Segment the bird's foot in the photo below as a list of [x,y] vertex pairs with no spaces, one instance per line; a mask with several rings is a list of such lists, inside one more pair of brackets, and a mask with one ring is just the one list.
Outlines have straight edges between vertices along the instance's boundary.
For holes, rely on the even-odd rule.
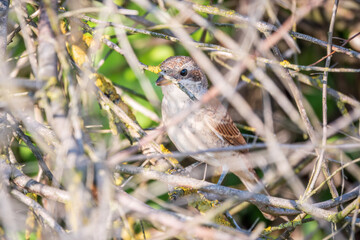
[[225,165],[226,166],[222,166],[222,172],[219,179],[217,183],[217,185],[221,185],[227,174],[229,170],[227,166]]

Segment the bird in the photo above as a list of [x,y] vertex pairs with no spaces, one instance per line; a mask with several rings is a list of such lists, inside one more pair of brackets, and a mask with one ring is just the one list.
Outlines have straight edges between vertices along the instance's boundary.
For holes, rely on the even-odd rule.
[[[163,61],[160,65],[161,72],[159,77],[156,82],[156,85],[161,87],[163,95],[161,106],[162,120],[166,127],[168,136],[175,146],[181,152],[192,152],[205,151],[205,153],[190,156],[198,161],[217,167],[222,167],[223,173],[218,183],[222,181],[225,176],[228,169],[238,176],[247,189],[252,192],[260,192],[267,193],[264,185],[260,180],[246,156],[248,149],[237,151],[206,152],[207,149],[222,148],[247,144],[243,136],[234,123],[227,110],[218,99],[214,98],[192,112],[178,123],[170,124],[180,113],[189,109],[194,103],[194,99],[199,100],[208,92],[208,81],[206,76],[202,70],[192,58],[187,56],[172,56]],[[179,87],[179,84],[185,88],[192,94],[194,98],[189,97],[189,95]]]

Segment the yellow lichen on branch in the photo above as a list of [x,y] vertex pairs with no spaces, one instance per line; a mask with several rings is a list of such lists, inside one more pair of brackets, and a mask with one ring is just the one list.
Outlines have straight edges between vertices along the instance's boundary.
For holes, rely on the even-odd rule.
[[[171,151],[166,148],[163,144],[160,144],[160,149],[162,153],[167,154],[171,154]],[[177,159],[171,157],[167,157],[168,160],[174,165],[178,165],[179,163]]]
[[[26,224],[25,237],[26,239],[30,239],[33,234],[35,233],[35,235],[40,235],[42,230],[41,226],[37,227],[36,217],[32,209],[29,209],[25,223]],[[27,193],[26,196],[36,201],[37,201],[37,195],[33,193]]]
[[160,73],[161,71],[160,66],[147,66],[147,69],[145,69],[156,74]]
[[280,65],[286,68],[287,67],[290,65],[290,62],[286,60],[282,60],[284,61],[280,62]]
[[[132,111],[127,104],[125,104],[121,98],[121,96],[117,93],[115,88],[111,82],[111,81],[106,79],[103,75],[97,73],[93,73],[91,77],[95,84],[104,95],[109,98],[109,100],[120,108],[132,121],[136,122],[136,119]],[[123,129],[127,137],[131,137],[127,133],[131,128],[121,121],[119,117],[110,110],[108,106],[101,102],[102,107],[108,112],[109,118],[109,122],[110,128],[113,134],[116,135],[118,134],[120,129]]]
[[83,66],[84,63],[89,62],[89,57],[88,59],[87,53],[88,49],[92,42],[92,36],[89,34],[83,34],[82,37],[83,38],[79,41],[74,41],[69,50],[71,55],[78,66]]
[[[218,207],[220,204],[218,200],[209,200],[201,193],[196,189],[184,187],[176,187],[172,190],[174,191],[169,192],[169,196],[170,200],[175,200],[179,198],[180,197],[191,196],[191,198],[187,198],[189,206],[190,206],[196,209],[202,214],[206,214],[206,212],[213,209]],[[219,224],[224,226],[231,227],[231,224],[227,219],[224,214],[216,214],[215,219],[215,223]]]
[[[85,33],[72,38],[66,43],[68,50],[74,61],[77,66],[82,67],[85,63],[90,62],[87,53],[89,48],[93,41],[91,34]],[[93,73],[90,77],[103,94],[112,102],[123,110],[125,114],[131,118],[136,123],[136,119],[130,108],[125,104],[121,98],[121,96],[117,93],[115,88],[111,81],[106,79],[104,76],[98,73]],[[119,130],[125,133],[125,134],[132,142],[132,136],[130,139],[129,133],[129,126],[123,123],[118,116],[112,112],[107,105],[100,101],[100,103],[107,112],[109,117],[109,123],[111,131],[114,135],[119,134]],[[61,25],[62,32],[67,32],[67,27],[65,22],[63,21]]]
[[[93,40],[91,34],[83,34],[80,32],[76,32],[80,34],[71,34],[69,39],[67,39],[66,44],[66,46],[75,63],[80,67],[86,62],[89,62],[89,59],[87,55],[87,52]],[[63,34],[64,34],[68,32],[68,27],[69,27],[66,21],[61,21],[60,24],[60,29]]]
[[136,119],[130,108],[125,104],[121,98],[121,96],[117,93],[115,88],[113,84],[102,75],[97,73],[96,73],[92,75],[92,79],[95,81],[95,85],[115,104],[121,108],[132,120],[136,121]]

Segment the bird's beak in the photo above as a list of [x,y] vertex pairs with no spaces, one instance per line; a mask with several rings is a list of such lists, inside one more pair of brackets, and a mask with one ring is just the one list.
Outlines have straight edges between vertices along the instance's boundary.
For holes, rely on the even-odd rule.
[[171,80],[167,79],[164,75],[160,75],[156,82],[156,85],[159,86],[164,86],[168,85],[172,83]]

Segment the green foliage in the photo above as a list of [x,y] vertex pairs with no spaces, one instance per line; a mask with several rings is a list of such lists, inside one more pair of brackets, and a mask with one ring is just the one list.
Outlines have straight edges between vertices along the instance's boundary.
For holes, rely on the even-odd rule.
[[22,169],[24,172],[25,173],[31,176],[35,176],[38,172],[39,168],[37,161],[34,155],[30,149],[28,147],[24,146],[19,146],[18,149],[18,153],[19,157],[18,159],[21,164],[23,164]]
[[18,233],[18,239],[21,240],[38,240],[38,236],[37,238],[36,233],[30,233],[30,236],[29,234],[28,239],[25,234],[26,233]]
[[304,236],[311,236],[310,240],[311,239],[314,240],[321,239],[323,238],[323,234],[321,230],[318,225],[319,225],[316,221],[313,221],[303,224],[302,229]]

